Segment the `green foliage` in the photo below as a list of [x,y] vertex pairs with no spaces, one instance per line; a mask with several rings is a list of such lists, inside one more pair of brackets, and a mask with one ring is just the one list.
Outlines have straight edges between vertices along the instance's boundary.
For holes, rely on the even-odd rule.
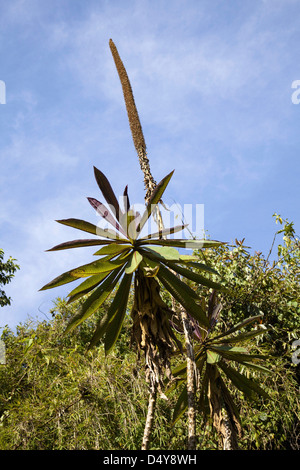
[[4,262],[4,253],[3,249],[0,248],[0,306],[10,305],[11,303],[11,298],[6,295],[4,289],[3,291],[1,287],[10,283],[15,274],[15,273],[19,268],[19,267],[15,262],[16,260],[11,257],[10,256],[6,262]]
[[[107,300],[94,317],[83,323],[69,334],[64,336],[66,326],[84,299],[68,304],[66,300],[58,299],[52,311],[53,319],[36,324],[30,321],[18,327],[15,333],[5,327],[1,338],[5,342],[7,364],[0,366],[0,448],[25,450],[86,449],[139,449],[147,410],[148,389],[142,364],[137,364],[135,351],[132,350],[130,337],[131,319],[126,316],[118,341],[110,355],[106,357],[103,345],[86,352],[86,344],[93,331],[98,320],[103,317],[111,304]],[[250,404],[244,400],[241,392],[231,386],[228,380],[226,384],[238,405],[243,432],[240,442],[241,450],[299,448],[299,386],[295,379],[293,367],[287,368],[287,358],[278,357],[271,361],[267,359],[265,365],[275,372],[269,377],[259,371],[254,371],[254,376],[269,393],[271,400],[257,399]],[[168,396],[168,400],[158,399],[151,445],[151,449],[181,450],[186,448],[187,435],[185,414],[172,426],[172,412],[182,390],[182,385],[178,382]],[[199,438],[199,449],[218,450],[218,438],[209,418],[205,420],[202,414],[197,414],[197,431]],[[268,344],[257,347],[255,341],[251,347],[252,352],[267,352]],[[179,359],[173,358],[174,366],[179,364]],[[238,370],[247,375],[242,365]]]
[[[213,266],[219,273],[226,288],[226,294],[220,293],[219,299],[222,304],[221,322],[229,327],[249,316],[261,315],[263,324],[271,330],[266,334],[272,344],[272,351],[281,355],[289,346],[292,340],[300,337],[300,290],[299,286],[300,276],[300,242],[293,229],[293,224],[274,214],[278,223],[283,223],[283,228],[276,232],[270,251],[267,257],[256,251],[252,254],[244,244],[244,240],[240,241],[236,240],[234,246],[224,245],[197,254],[201,259],[205,258],[206,263]],[[277,254],[273,254],[276,238],[283,233],[282,242],[278,243]],[[209,293],[200,287],[200,292],[208,298]]]
[[[190,270],[190,277],[200,274],[199,266],[203,260],[208,279],[214,282],[217,270],[226,286],[226,292],[219,291],[216,304],[210,302],[212,289],[207,285],[195,285],[192,279],[186,278],[192,301],[195,293],[207,300],[201,303],[202,310],[207,312],[205,305],[210,305],[209,322],[211,332],[202,334],[194,344],[199,375],[199,392],[196,398],[197,409],[205,412],[197,414],[198,449],[219,449],[219,439],[211,419],[205,390],[218,384],[228,402],[234,418],[242,430],[238,446],[243,450],[266,449],[300,449],[299,366],[292,362],[292,342],[300,334],[298,305],[299,293],[299,240],[282,218],[283,231],[276,232],[276,237],[284,237],[277,247],[277,257],[271,261],[260,253],[251,254],[242,241],[232,246],[221,245],[194,253],[193,258],[185,268]],[[66,328],[94,293],[71,301],[58,299],[52,311],[53,319],[43,323],[19,325],[15,334],[6,327],[1,335],[6,347],[6,365],[0,365],[0,449],[139,449],[147,411],[148,386],[142,360],[138,363],[131,342],[132,317],[125,312],[118,336],[110,355],[106,357],[103,339],[97,347],[87,351],[86,346],[98,325],[104,322],[113,304],[114,296],[104,298],[101,307],[65,335]],[[187,436],[186,413],[185,362],[180,354],[172,357],[172,367],[175,379],[168,393],[168,400],[158,399],[151,443],[151,449],[185,449]],[[142,267],[152,275],[157,273],[156,260]],[[127,305],[129,311],[134,303],[134,291],[130,290]],[[161,296],[167,304],[172,291],[162,290]],[[172,284],[177,296],[184,295],[176,284]],[[161,272],[166,283],[170,281],[163,268]],[[255,392],[265,390],[269,398]],[[219,301],[223,309],[217,308]]]
[[[65,328],[74,311],[74,305],[69,305],[63,300],[58,300],[53,311],[54,318],[47,322],[20,325],[15,334],[7,328],[3,331],[2,338],[6,345],[7,365],[0,368],[0,449],[48,450],[71,449],[106,449],[110,450],[129,449],[138,449],[142,438],[147,407],[147,387],[143,371],[136,365],[136,353],[130,349],[129,317],[126,318],[118,343],[110,355],[106,357],[102,346],[86,352],[86,338],[90,336],[95,326],[96,319],[86,322],[68,335],[63,334]],[[156,430],[153,436],[153,446],[158,449],[168,447],[168,423],[170,419],[170,411],[164,400],[160,400],[156,421]],[[184,437],[184,429],[180,428],[181,440],[173,441],[174,445],[179,445]],[[99,316],[104,315],[110,304],[106,304]],[[175,432],[171,437],[175,440]]]

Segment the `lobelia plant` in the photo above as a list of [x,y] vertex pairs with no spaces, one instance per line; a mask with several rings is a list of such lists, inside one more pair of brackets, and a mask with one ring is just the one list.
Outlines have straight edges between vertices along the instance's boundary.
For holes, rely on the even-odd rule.
[[[139,352],[143,351],[145,356],[146,374],[151,389],[162,391],[164,372],[171,378],[170,358],[174,351],[181,346],[170,321],[174,313],[162,299],[160,295],[161,284],[176,300],[203,328],[208,328],[209,322],[201,306],[201,299],[196,292],[178,277],[174,273],[199,284],[216,289],[223,289],[222,285],[206,277],[203,273],[217,274],[215,270],[203,263],[198,262],[194,255],[180,254],[177,248],[203,249],[222,244],[222,242],[211,240],[166,239],[167,236],[183,230],[187,225],[181,225],[166,229],[141,237],[141,232],[148,220],[154,212],[173,174],[169,173],[153,190],[142,216],[131,208],[126,185],[123,196],[124,208],[121,208],[109,181],[101,171],[94,167],[95,178],[108,206],[93,198],[87,198],[93,208],[112,226],[114,230],[101,228],[89,222],[75,218],[60,220],[56,222],[96,235],[95,239],[78,239],[60,244],[47,251],[56,251],[75,248],[104,245],[94,253],[97,260],[70,270],[60,275],[39,290],[44,290],[60,286],[84,278],[83,282],[73,289],[68,295],[68,303],[88,294],[87,298],[67,326],[66,333],[71,331],[96,312],[114,291],[114,297],[107,312],[99,321],[89,344],[89,349],[103,339],[105,350],[108,354],[118,339],[127,310],[130,289],[133,288],[132,335]],[[198,269],[203,274],[192,272],[192,267]]]
[[[217,293],[213,289],[206,309],[203,305],[209,324],[209,328],[205,330],[193,320],[194,326],[194,339],[196,344],[194,349],[197,377],[201,380],[199,402],[199,408],[207,418],[210,414],[214,426],[221,437],[224,450],[233,450],[238,449],[238,439],[241,435],[242,431],[239,412],[231,392],[223,377],[235,388],[244,394],[247,399],[252,399],[258,396],[269,398],[265,390],[254,380],[238,370],[237,365],[246,369],[254,370],[263,374],[268,374],[272,372],[258,362],[267,358],[266,355],[250,353],[242,344],[266,332],[266,328],[262,326],[248,331],[243,331],[248,325],[260,322],[262,315],[258,315],[245,319],[224,332],[216,331],[216,327],[222,306],[217,300]],[[186,379],[186,363],[182,363],[172,370],[172,374],[176,382],[170,385],[168,395],[175,387],[184,384],[173,412],[173,425],[179,419],[186,410],[188,405],[188,397]]]

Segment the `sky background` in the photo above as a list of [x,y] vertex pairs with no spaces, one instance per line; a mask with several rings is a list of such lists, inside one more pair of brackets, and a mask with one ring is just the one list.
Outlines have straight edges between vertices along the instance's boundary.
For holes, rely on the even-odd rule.
[[88,196],[103,200],[94,179],[93,164],[105,173],[119,195],[128,183],[131,202],[142,203],[144,198],[143,178],[131,137],[121,87],[108,44],[110,38],[114,40],[129,75],[142,125],[153,175],[157,182],[175,168],[174,174],[164,197],[165,204],[204,204],[206,232],[211,238],[228,242],[245,237],[245,243],[253,250],[268,253],[276,226],[272,214],[276,212],[294,222],[296,231],[300,232],[299,193],[300,105],[292,103],[292,82],[300,79],[300,0],[295,0],[55,0],[0,0],[0,79],[6,84],[6,104],[0,104],[0,246],[7,256],[15,257],[22,268],[5,290],[12,298],[12,306],[0,308],[0,327],[7,324],[12,328],[29,317],[45,320],[55,298],[67,296],[71,285],[39,293],[42,286],[61,273],[92,260],[92,252],[85,248],[48,253],[44,251],[58,243],[76,238],[85,238],[82,233],[56,223],[57,219],[73,217],[98,223],[99,219],[87,201]]

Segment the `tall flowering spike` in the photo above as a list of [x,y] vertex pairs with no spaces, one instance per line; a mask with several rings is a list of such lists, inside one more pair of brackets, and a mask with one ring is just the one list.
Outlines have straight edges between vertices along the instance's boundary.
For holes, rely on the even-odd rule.
[[146,150],[146,145],[142,129],[131,86],[126,70],[113,41],[110,38],[109,44],[119,77],[121,82],[126,108],[134,145],[138,155],[141,168],[144,175],[144,182],[146,190],[146,195],[145,199],[148,203],[152,190],[156,187],[156,183],[151,173],[150,166]]

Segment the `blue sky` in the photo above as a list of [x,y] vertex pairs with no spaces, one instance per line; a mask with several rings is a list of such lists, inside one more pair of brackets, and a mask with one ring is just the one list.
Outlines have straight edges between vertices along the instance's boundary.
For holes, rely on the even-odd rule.
[[80,233],[56,223],[56,219],[75,217],[95,222],[99,220],[85,197],[101,198],[93,173],[93,165],[102,170],[111,181],[116,193],[120,194],[128,183],[131,201],[143,202],[144,195],[143,180],[132,141],[120,85],[108,44],[110,37],[114,40],[129,74],[142,124],[153,174],[157,181],[175,169],[165,197],[166,204],[205,204],[205,229],[211,238],[229,242],[246,237],[246,244],[267,254],[276,228],[272,214],[276,212],[294,222],[299,234],[300,219],[298,197],[299,190],[300,106],[292,103],[292,82],[300,79],[299,53],[300,33],[300,5],[298,0],[168,0],[84,0],[12,0],[0,3],[0,79],[6,84],[6,104],[0,104],[1,139],[0,144],[0,245],[7,255],[18,259],[21,269],[6,290],[13,300],[12,305],[0,310],[0,326],[7,324],[13,328],[28,317],[44,319],[57,296],[66,296],[71,288],[67,286],[51,291],[38,292],[40,287],[62,272],[89,261],[92,252],[84,249],[46,254],[47,249],[58,243],[80,237]]

